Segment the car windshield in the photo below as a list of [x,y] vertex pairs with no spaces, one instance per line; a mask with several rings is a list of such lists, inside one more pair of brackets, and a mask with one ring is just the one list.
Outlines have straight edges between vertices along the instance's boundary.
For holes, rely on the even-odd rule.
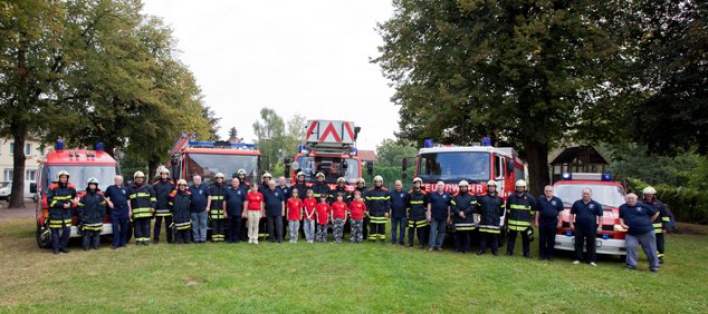
[[258,177],[258,162],[259,156],[251,155],[228,155],[206,154],[187,154],[186,159],[187,172],[185,177],[190,183],[193,176],[197,175],[201,176],[204,181],[208,183],[216,174],[220,172],[229,178],[240,169],[244,169],[249,177]]
[[555,186],[554,191],[554,195],[560,198],[565,204],[570,204],[582,198],[582,191],[584,188],[588,188],[592,189],[592,199],[605,206],[618,207],[624,203],[625,194],[622,188],[617,186],[605,185],[581,184],[560,184]]
[[490,154],[485,152],[448,152],[444,153],[428,153],[420,155],[417,174],[425,181],[434,181],[438,180],[449,181],[465,180],[473,182],[487,181],[490,177]]
[[49,166],[47,179],[48,178],[54,182],[57,180],[57,175],[60,171],[64,170],[70,173],[69,183],[73,184],[79,192],[86,189],[86,183],[88,179],[94,177],[99,181],[99,188],[104,189],[108,186],[113,184],[116,174],[116,168],[113,166]]
[[336,182],[337,178],[344,177],[347,182],[354,182],[359,178],[360,172],[359,165],[356,159],[351,158],[329,157],[299,157],[297,161],[299,166],[298,172],[300,171],[304,172],[307,182],[314,182],[317,172],[323,172],[325,175],[325,182],[332,183]]

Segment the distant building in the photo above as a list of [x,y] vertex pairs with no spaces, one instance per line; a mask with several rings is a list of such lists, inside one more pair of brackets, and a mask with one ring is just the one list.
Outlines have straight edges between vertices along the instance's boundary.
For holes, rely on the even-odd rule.
[[[25,144],[24,151],[26,156],[25,169],[25,182],[36,182],[37,178],[37,172],[39,164],[39,160],[45,156],[47,152],[47,148],[42,145],[38,139],[28,138]],[[0,179],[5,182],[12,181],[13,175],[13,153],[15,142],[10,138],[0,138],[0,169],[2,172]]]
[[373,150],[358,150],[358,155],[361,160],[365,162],[375,162],[376,160],[376,152]]
[[609,165],[608,160],[596,149],[592,146],[580,145],[582,146],[563,147],[556,150],[549,154],[551,178],[553,182],[560,180],[563,173],[584,172],[607,172]]

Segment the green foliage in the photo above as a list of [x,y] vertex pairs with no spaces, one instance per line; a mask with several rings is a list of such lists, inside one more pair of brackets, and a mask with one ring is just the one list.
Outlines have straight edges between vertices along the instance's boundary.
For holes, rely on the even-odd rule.
[[280,175],[284,175],[284,160],[286,156],[294,156],[297,152],[297,144],[304,142],[305,132],[305,118],[298,115],[293,116],[286,124],[283,119],[273,109],[267,108],[263,108],[260,113],[261,119],[253,123],[253,128],[257,138],[257,144],[260,152],[265,156],[262,166],[262,171],[269,171],[276,177],[275,171]]
[[[668,206],[677,221],[698,224],[708,224],[708,195],[705,190],[691,187],[679,186],[664,184],[651,185],[658,191],[656,197]],[[648,184],[638,179],[628,178],[626,181],[627,190],[641,195],[642,191]]]
[[409,158],[417,156],[417,149],[412,142],[406,140],[396,141],[392,139],[384,139],[376,148],[376,165],[383,167],[393,167],[398,166],[400,170],[401,163],[403,158]]
[[610,166],[611,172],[618,178],[636,178],[653,185],[662,184],[678,187],[702,188],[706,188],[706,180],[708,180],[708,157],[702,156],[692,152],[686,152],[675,157],[650,155],[645,147],[621,146],[613,149],[612,154],[613,160]]

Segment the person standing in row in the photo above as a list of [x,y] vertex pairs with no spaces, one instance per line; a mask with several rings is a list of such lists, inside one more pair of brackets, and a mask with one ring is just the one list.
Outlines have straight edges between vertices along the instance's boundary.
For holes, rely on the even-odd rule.
[[68,244],[70,236],[72,214],[70,209],[76,205],[75,200],[77,193],[75,187],[69,183],[69,173],[63,169],[57,175],[57,183],[51,185],[47,194],[48,214],[48,220],[47,224],[51,232],[51,238],[53,253],[57,254],[60,252],[69,253]]
[[451,211],[452,221],[455,227],[455,252],[465,254],[469,252],[471,244],[471,234],[475,229],[474,215],[473,214],[477,205],[477,199],[475,195],[469,191],[469,183],[463,179],[458,185],[459,189],[458,193],[452,198],[450,207]]
[[583,258],[583,248],[585,245],[586,256],[586,261],[592,266],[596,266],[596,236],[601,231],[603,211],[602,205],[592,199],[592,191],[589,187],[582,190],[582,199],[575,202],[572,206],[570,214],[570,229],[575,232],[575,237],[574,241],[575,249],[575,259],[573,264],[579,264]]
[[87,186],[85,190],[79,198],[77,212],[81,221],[83,236],[83,249],[87,250],[91,248],[98,250],[100,247],[100,237],[103,226],[103,220],[106,215],[107,200],[98,187],[99,183],[97,179],[93,177],[87,180]]
[[129,209],[127,191],[123,184],[124,178],[119,175],[114,178],[114,185],[110,186],[106,189],[105,195],[109,201],[108,204],[110,208],[113,236],[113,244],[112,248],[116,249],[120,247],[125,247],[127,243],[129,227]]
[[649,186],[643,190],[643,197],[641,202],[652,207],[659,215],[655,221],[653,221],[653,226],[656,236],[656,244],[658,252],[658,258],[659,264],[664,264],[665,242],[664,234],[667,232],[671,219],[671,214],[667,207],[655,197],[656,191],[653,187]]
[[306,184],[305,177],[305,173],[301,171],[297,173],[296,179],[296,183],[293,187],[293,189],[297,189],[298,191],[298,196],[301,200],[305,201],[307,191],[309,190]]
[[225,188],[223,183],[224,179],[224,174],[219,172],[214,177],[215,181],[209,189],[209,194],[207,202],[207,206],[210,210],[209,213],[212,229],[212,242],[223,242],[225,239],[225,221],[228,216],[224,207],[224,202]]
[[155,220],[153,236],[153,243],[158,244],[160,240],[160,235],[162,227],[162,223],[164,219],[166,237],[168,243],[172,243],[173,237],[171,225],[172,225],[173,215],[169,208],[170,193],[176,188],[171,178],[169,178],[170,173],[167,168],[162,168],[160,171],[160,178],[152,184],[155,193],[156,199]]
[[314,193],[311,189],[307,189],[306,193],[306,197],[303,202],[304,208],[303,229],[307,243],[314,243],[315,237],[315,226],[316,214],[317,200],[314,196]]
[[354,197],[352,201],[349,205],[349,215],[351,219],[351,234],[350,243],[363,243],[363,235],[362,231],[363,219],[367,210],[364,202],[361,196],[361,192],[357,190],[354,193]]
[[554,190],[553,186],[549,185],[544,188],[544,195],[540,196],[535,206],[535,224],[539,231],[539,252],[541,261],[546,259],[550,261],[554,261],[554,257],[555,237],[557,229],[562,227],[562,213],[564,209],[563,202],[560,198],[553,196]]
[[327,198],[328,197],[330,193],[330,189],[326,182],[325,181],[325,177],[324,173],[320,172],[319,171],[316,175],[316,182],[312,185],[311,189],[313,190],[315,198],[319,200],[322,196],[323,197]]
[[276,182],[271,180],[269,183],[269,188],[263,192],[265,204],[269,237],[269,241],[272,243],[277,242],[282,244],[283,238],[283,218],[285,211],[285,206],[284,204],[285,200],[283,194],[276,187]]
[[[361,194],[362,199],[365,201],[366,199],[366,181],[362,178],[358,178],[356,182],[356,184],[355,191],[359,191]],[[364,217],[362,224],[362,232],[364,239],[368,239],[369,225],[370,219],[368,213]]]
[[490,246],[492,254],[496,256],[498,253],[498,243],[501,227],[501,217],[504,216],[505,208],[504,200],[497,194],[497,182],[490,179],[487,183],[487,193],[477,198],[478,202],[477,211],[479,215],[480,248],[477,255],[482,255],[486,253],[487,246]]
[[173,228],[175,244],[185,243],[189,245],[191,237],[190,231],[191,227],[191,192],[189,191],[187,181],[181,178],[177,183],[177,187],[170,195],[169,206],[173,215],[173,220],[174,226]]
[[429,223],[427,219],[428,197],[426,193],[422,188],[422,178],[415,178],[413,181],[413,188],[408,193],[408,211],[407,215],[408,225],[408,247],[412,249],[414,242],[414,235],[417,235],[420,248],[423,249],[428,242],[429,228]]
[[534,198],[527,193],[527,186],[525,180],[518,180],[516,183],[516,189],[514,194],[508,197],[506,204],[508,227],[508,238],[506,255],[513,255],[517,234],[521,233],[523,249],[523,256],[526,258],[531,258],[529,233],[528,233],[535,215],[533,209],[535,202]]
[[136,241],[136,245],[149,245],[150,239],[150,224],[155,208],[156,200],[153,188],[144,182],[145,176],[143,172],[137,171],[134,175],[134,181],[128,190],[128,195],[130,200],[129,207],[130,212],[134,220],[134,236]]
[[331,208],[327,202],[327,195],[322,195],[319,202],[316,207],[317,224],[316,237],[316,242],[323,243],[327,243],[327,224],[331,222],[330,216],[331,212]]
[[249,193],[247,194],[245,206],[247,210],[247,218],[248,232],[249,244],[258,244],[259,228],[260,219],[263,214],[265,210],[264,202],[264,198],[262,194],[258,190],[259,188],[257,184],[252,185]]
[[209,190],[210,190],[206,185],[202,184],[202,177],[197,175],[193,177],[193,184],[189,188],[191,195],[191,202],[190,206],[193,238],[195,242],[201,244],[206,242],[207,232],[207,224],[209,208],[208,204]]
[[287,213],[286,215],[288,220],[289,240],[290,243],[297,243],[299,235],[300,221],[302,218],[302,210],[304,206],[303,201],[299,197],[298,191],[295,187],[291,192],[291,197],[287,201],[286,207]]
[[336,182],[336,187],[332,190],[330,192],[328,196],[328,202],[330,205],[337,201],[337,196],[342,194],[343,200],[347,205],[351,201],[351,197],[349,193],[346,188],[346,181],[344,177],[339,177]]
[[346,217],[348,208],[347,204],[344,200],[344,196],[341,194],[337,194],[335,201],[331,206],[332,208],[333,234],[335,244],[336,243],[342,243],[343,236],[344,230],[344,225],[346,222]]
[[233,178],[231,181],[231,186],[227,187],[224,192],[224,205],[228,219],[228,228],[227,243],[240,243],[240,234],[243,212],[247,194],[241,186],[239,178]]
[[429,238],[429,251],[442,251],[447,224],[450,222],[450,206],[451,196],[444,191],[445,186],[444,182],[439,181],[436,186],[436,192],[429,194],[429,202],[427,212],[427,219],[430,223],[431,226]]
[[408,206],[408,192],[403,190],[403,185],[401,180],[396,180],[394,184],[394,190],[390,193],[391,211],[391,244],[397,244],[404,245],[406,223],[406,213]]
[[368,239],[374,242],[378,239],[382,244],[385,243],[386,225],[390,210],[390,193],[388,189],[383,186],[383,178],[377,175],[374,179],[374,186],[366,191],[365,202],[370,219],[370,224],[371,228]]
[[650,272],[659,272],[659,264],[656,245],[656,234],[652,222],[656,220],[660,214],[655,208],[646,204],[638,203],[636,194],[631,193],[626,196],[626,203],[619,207],[620,225],[627,230],[626,236],[627,250],[626,262],[628,270],[636,270],[638,259],[638,249],[640,244],[648,260]]

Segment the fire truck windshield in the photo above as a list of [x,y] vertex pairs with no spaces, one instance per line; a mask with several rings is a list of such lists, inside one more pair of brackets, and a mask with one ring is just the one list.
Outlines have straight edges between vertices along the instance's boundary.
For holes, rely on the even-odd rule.
[[86,183],[88,179],[94,177],[99,181],[99,188],[104,191],[107,186],[113,185],[116,174],[116,168],[113,166],[51,166],[47,168],[48,172],[46,178],[50,181],[45,183],[47,187],[51,181],[52,182],[56,182],[58,173],[63,170],[67,171],[70,175],[69,182],[75,186],[78,191],[83,191],[86,187]]
[[332,183],[336,182],[337,178],[344,177],[347,182],[352,183],[358,179],[360,174],[359,164],[357,160],[352,158],[328,157],[299,157],[297,161],[299,165],[299,170],[305,173],[307,183],[308,182],[314,182],[317,172],[323,172],[325,175],[325,182]]
[[588,184],[560,184],[555,186],[554,191],[554,195],[560,198],[566,204],[570,204],[582,198],[582,191],[584,188],[588,188],[592,189],[592,199],[603,205],[614,207],[618,207],[625,203],[625,194],[622,188],[610,185]]
[[258,156],[248,155],[228,155],[206,154],[187,154],[185,158],[186,168],[186,180],[191,182],[191,178],[196,175],[200,176],[207,182],[211,180],[219,171],[229,178],[240,169],[245,169],[249,177],[258,177]]
[[466,180],[472,183],[487,181],[490,177],[490,154],[485,152],[446,152],[442,153],[428,153],[420,155],[417,174],[420,178],[427,182],[442,180],[448,183],[455,182],[461,180]]

